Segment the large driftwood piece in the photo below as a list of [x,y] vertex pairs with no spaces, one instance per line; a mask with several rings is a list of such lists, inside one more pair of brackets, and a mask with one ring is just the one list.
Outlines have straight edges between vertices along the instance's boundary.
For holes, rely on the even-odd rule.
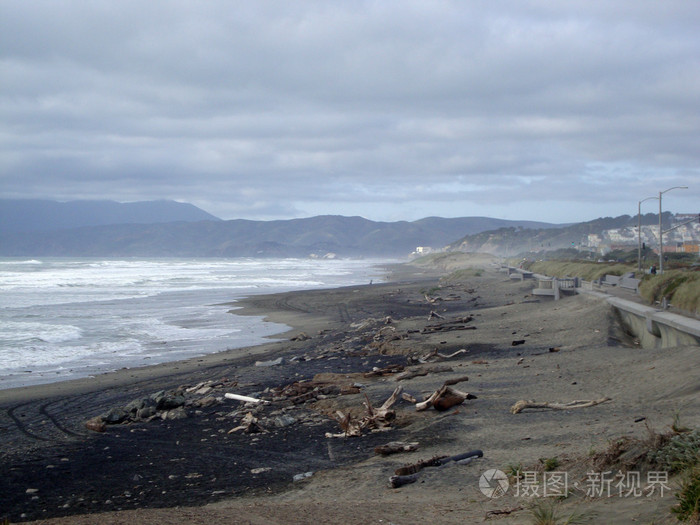
[[577,400],[566,403],[546,403],[548,402],[538,403],[533,401],[521,400],[515,403],[510,410],[513,415],[521,412],[526,409],[542,409],[565,410],[580,408],[585,408],[594,406],[612,400],[608,397],[604,397],[596,400]]
[[360,419],[353,419],[350,414],[344,414],[340,411],[336,411],[336,418],[343,432],[334,434],[332,433],[326,433],[326,438],[339,437],[352,437],[362,435],[362,431],[368,428],[378,430],[387,429],[395,418],[395,413],[391,408],[399,398],[403,389],[403,386],[398,386],[387,400],[378,408],[373,407],[369,400],[366,396],[365,406],[367,411],[367,415]]
[[416,463],[404,466],[395,470],[395,475],[390,477],[389,483],[392,488],[397,488],[403,485],[417,481],[420,471],[425,468],[430,467],[441,467],[451,462],[455,462],[459,464],[466,464],[478,458],[483,457],[483,451],[479,450],[475,450],[453,456],[437,456],[427,460],[422,460]]
[[445,381],[440,389],[436,390],[432,395],[422,402],[416,403],[416,410],[421,411],[425,410],[432,406],[437,410],[442,411],[446,410],[454,406],[462,403],[468,399],[476,399],[476,396],[456,389],[451,386],[468,380],[467,376],[460,377]]
[[416,482],[420,474],[416,473],[414,474],[406,475],[402,476],[396,475],[390,477],[389,482],[391,488],[398,488],[404,485]]

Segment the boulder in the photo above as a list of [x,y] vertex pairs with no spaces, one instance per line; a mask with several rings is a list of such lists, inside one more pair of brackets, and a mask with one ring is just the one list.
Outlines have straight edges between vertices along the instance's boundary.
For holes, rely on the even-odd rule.
[[156,410],[154,406],[144,406],[144,407],[138,410],[135,416],[139,419],[147,419],[155,415],[156,414]]
[[104,423],[109,424],[118,424],[122,422],[128,418],[129,414],[122,408],[113,408],[103,415],[99,416]]
[[184,405],[186,400],[182,394],[172,393],[165,393],[156,400],[157,405],[155,406],[159,410],[171,410],[180,407]]
[[180,406],[180,407],[162,412],[161,416],[163,420],[173,420],[184,419],[190,417],[187,411],[184,407]]

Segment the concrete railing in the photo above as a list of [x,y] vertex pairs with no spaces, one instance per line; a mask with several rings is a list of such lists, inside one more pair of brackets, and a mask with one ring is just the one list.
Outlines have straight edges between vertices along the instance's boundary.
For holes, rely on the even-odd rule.
[[607,296],[606,300],[612,306],[624,328],[635,337],[639,339],[641,345],[645,348],[664,348],[685,345],[700,345],[700,321],[695,319],[660,310],[616,297]]

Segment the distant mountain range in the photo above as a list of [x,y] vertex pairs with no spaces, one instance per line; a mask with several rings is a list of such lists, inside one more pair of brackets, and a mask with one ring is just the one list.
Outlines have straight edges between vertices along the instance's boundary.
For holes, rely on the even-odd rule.
[[165,200],[157,201],[122,203],[111,201],[84,201],[60,202],[45,200],[20,200],[0,199],[0,232],[17,232],[50,231],[64,229],[117,224],[142,224],[165,223],[181,221],[189,222],[205,220],[221,220],[191,204]]
[[258,257],[303,257],[333,253],[342,256],[405,257],[419,246],[441,248],[465,236],[500,228],[547,230],[561,225],[529,221],[513,221],[481,217],[447,218],[431,217],[411,222],[377,222],[358,217],[328,216],[273,221],[221,220],[192,205],[168,201],[159,201],[122,204],[111,201],[81,201],[62,203],[50,201],[0,200],[0,256],[101,256]]

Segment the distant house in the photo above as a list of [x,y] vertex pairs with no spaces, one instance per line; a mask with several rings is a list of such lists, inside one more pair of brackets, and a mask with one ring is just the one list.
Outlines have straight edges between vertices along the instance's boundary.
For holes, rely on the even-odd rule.
[[678,252],[689,253],[700,253],[700,244],[691,242],[684,242],[682,243],[678,243],[677,250]]

